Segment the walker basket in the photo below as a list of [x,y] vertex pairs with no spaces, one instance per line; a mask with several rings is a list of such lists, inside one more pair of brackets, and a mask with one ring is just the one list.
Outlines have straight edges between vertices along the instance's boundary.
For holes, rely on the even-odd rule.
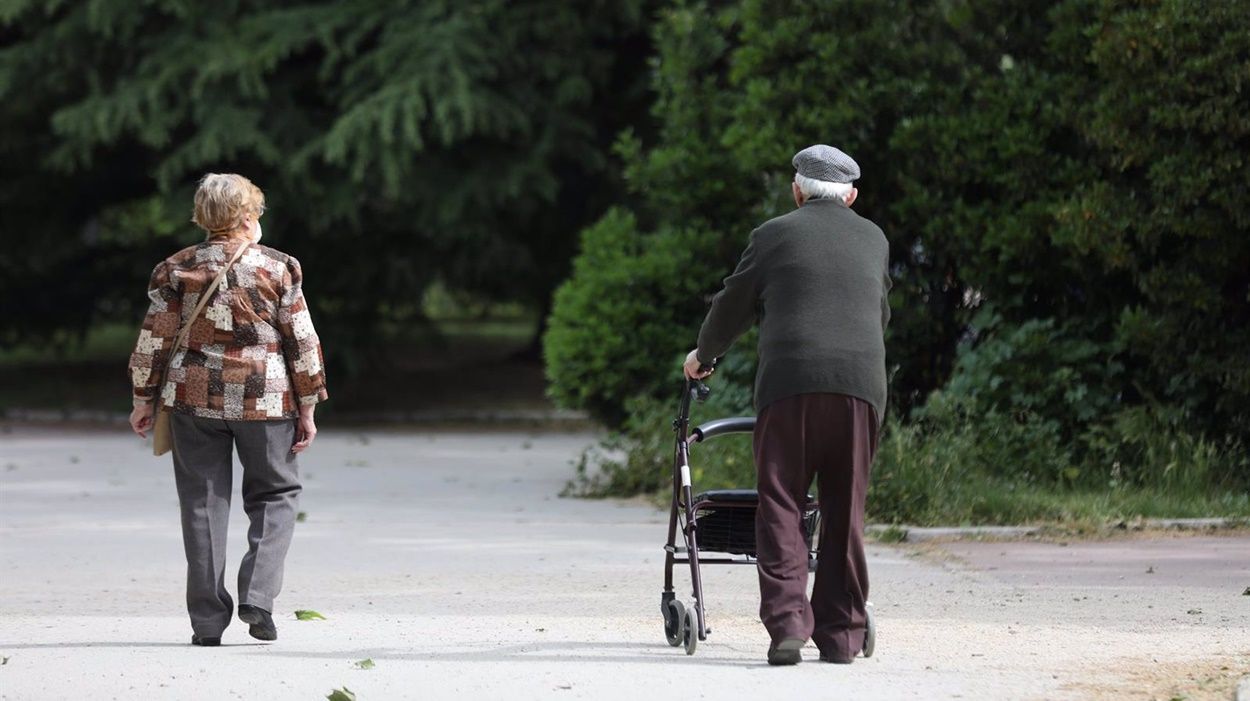
[[[740,499],[735,502],[721,502],[712,497],[697,509],[695,518],[699,550],[751,556],[756,556],[755,520],[758,501],[756,496],[749,504]],[[810,551],[819,520],[817,505],[809,500],[803,519],[805,540]],[[695,500],[696,504],[705,501],[705,495],[699,495]],[[734,490],[742,493],[747,490]]]

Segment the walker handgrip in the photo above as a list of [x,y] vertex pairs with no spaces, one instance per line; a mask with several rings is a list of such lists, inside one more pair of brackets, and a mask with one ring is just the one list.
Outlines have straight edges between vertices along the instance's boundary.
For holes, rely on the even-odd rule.
[[721,435],[737,433],[753,433],[756,422],[756,417],[732,417],[711,420],[691,430],[692,441],[699,442]]
[[707,373],[709,374],[714,373],[721,359],[719,357],[713,359],[711,363],[700,363],[698,370],[701,373]]
[[[688,389],[693,391],[693,396],[696,401],[703,402],[710,396],[711,391],[709,387],[702,381],[704,378],[695,379],[691,378],[688,382]],[[700,363],[698,371],[701,373],[714,373],[719,362],[720,358],[715,358],[711,364]]]

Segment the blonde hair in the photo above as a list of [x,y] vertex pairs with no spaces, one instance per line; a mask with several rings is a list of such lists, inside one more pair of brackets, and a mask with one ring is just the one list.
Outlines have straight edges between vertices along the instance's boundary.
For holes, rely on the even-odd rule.
[[238,229],[249,215],[259,216],[264,212],[264,193],[246,177],[235,174],[208,173],[201,179],[194,197],[194,209],[191,221],[210,234],[220,233]]

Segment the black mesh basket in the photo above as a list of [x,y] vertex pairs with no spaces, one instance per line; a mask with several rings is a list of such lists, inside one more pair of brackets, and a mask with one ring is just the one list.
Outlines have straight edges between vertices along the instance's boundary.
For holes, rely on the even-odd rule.
[[[751,556],[756,556],[755,520],[756,506],[743,504],[731,506],[713,506],[700,509],[696,512],[697,537],[699,550]],[[815,504],[809,504],[804,514],[804,536],[810,552],[814,534],[819,524],[819,515]]]

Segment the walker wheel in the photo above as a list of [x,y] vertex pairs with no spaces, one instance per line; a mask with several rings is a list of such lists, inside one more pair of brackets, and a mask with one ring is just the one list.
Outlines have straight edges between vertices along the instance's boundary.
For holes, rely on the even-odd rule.
[[696,651],[698,640],[698,626],[697,617],[694,609],[687,609],[684,613],[682,629],[682,635],[685,651],[687,655],[693,655]]
[[872,604],[870,603],[866,605],[866,628],[863,647],[863,658],[870,658],[873,654],[875,646],[876,630],[875,617]]
[[683,628],[685,620],[685,608],[680,600],[674,599],[667,602],[663,610],[665,634],[666,640],[670,646],[677,647],[683,645]]

